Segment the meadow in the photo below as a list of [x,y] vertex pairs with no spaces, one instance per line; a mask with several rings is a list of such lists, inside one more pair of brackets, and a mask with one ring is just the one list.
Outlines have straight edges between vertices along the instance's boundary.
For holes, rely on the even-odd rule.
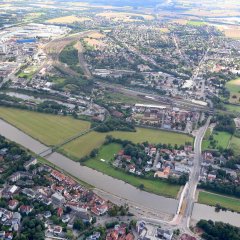
[[115,138],[119,138],[119,139],[132,141],[134,143],[141,143],[147,141],[150,143],[156,144],[160,143],[171,144],[173,145],[176,144],[180,145],[186,142],[193,142],[193,138],[187,135],[170,132],[160,130],[143,128],[136,128],[136,132],[126,132],[116,131],[104,133],[96,132],[91,132],[61,147],[60,151],[71,158],[76,160],[81,158],[90,153],[92,149],[100,147],[104,142],[107,135],[111,135]]
[[72,117],[68,117],[56,115],[47,114],[11,108],[6,108],[0,107],[0,118],[1,118],[20,129],[24,132],[43,143],[47,145],[55,145],[60,143],[66,139],[78,133],[90,128],[90,122],[73,119]]

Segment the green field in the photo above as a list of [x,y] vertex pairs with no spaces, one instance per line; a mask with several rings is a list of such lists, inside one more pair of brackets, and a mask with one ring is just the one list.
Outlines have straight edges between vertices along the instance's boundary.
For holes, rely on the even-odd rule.
[[[226,88],[230,91],[230,95],[229,102],[233,103],[237,103],[240,104],[240,100],[239,102],[240,96],[240,78],[238,79],[232,80],[226,83]],[[234,99],[233,96],[236,96]]]
[[145,103],[154,103],[154,101],[144,99],[140,97],[136,96],[128,96],[121,93],[116,93],[118,92],[112,93],[109,92],[105,94],[105,96],[106,100],[114,102],[119,102],[128,104]]
[[197,26],[197,27],[206,25],[206,22],[199,21],[195,21],[191,20],[187,22],[187,24],[193,26]]
[[238,105],[224,104],[224,108],[225,106],[227,110],[232,112],[235,113],[239,113],[240,111],[240,104],[238,107]]
[[[157,180],[145,179],[135,176],[129,174],[115,168],[108,163],[113,159],[114,154],[118,152],[121,148],[122,147],[118,144],[110,144],[108,145],[103,145],[100,149],[98,156],[89,160],[88,160],[83,164],[89,167],[113,177],[124,181],[136,187],[139,187],[141,183],[142,184],[144,185],[144,190],[147,191],[157,194],[166,196],[176,198],[178,193],[180,189],[180,187],[176,185],[172,185],[167,183],[163,181]],[[102,159],[106,161],[105,162],[100,160]]]
[[[216,147],[215,148],[219,147],[223,147],[224,149],[228,147],[231,138],[231,134],[226,132],[223,132],[215,131],[212,133],[213,139],[217,141]],[[211,146],[209,138],[209,132],[207,131],[206,133],[208,136],[206,134],[204,138],[204,139],[202,143],[202,150],[212,149],[213,147]]]
[[240,138],[233,136],[232,137],[230,141],[230,148],[233,149],[233,150],[236,155],[240,155]]
[[154,144],[161,143],[172,144],[176,144],[180,145],[186,142],[192,142],[194,139],[186,135],[170,132],[152,129],[142,128],[136,128],[137,132],[123,132],[117,131],[105,133],[91,132],[65,145],[60,149],[60,151],[72,158],[76,160],[90,153],[91,150],[95,148],[99,148],[104,142],[107,135],[111,135],[115,138],[120,138],[120,139],[132,141],[134,143],[141,143],[147,141]]
[[34,112],[24,110],[20,110],[11,108],[6,108],[0,107],[0,118],[1,118],[20,129],[34,138],[37,139],[43,143],[49,145],[55,145],[60,143],[64,140],[82,131],[90,128],[90,123],[86,121],[77,120],[72,118],[73,117],[68,117],[53,115]]
[[240,199],[234,198],[229,197],[212,193],[203,191],[200,191],[199,194],[198,201],[199,203],[208,205],[212,206],[216,206],[216,204],[218,204],[228,209],[238,212],[240,212]]

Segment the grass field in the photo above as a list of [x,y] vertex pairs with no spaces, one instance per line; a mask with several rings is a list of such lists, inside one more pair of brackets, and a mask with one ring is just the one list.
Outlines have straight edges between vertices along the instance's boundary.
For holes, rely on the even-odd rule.
[[190,20],[192,21],[188,21],[187,24],[193,26],[199,26],[197,27],[202,26],[206,25],[206,23],[201,21],[196,21]]
[[235,113],[239,113],[240,111],[240,104],[238,107],[238,105],[224,104],[224,108],[225,106],[227,110],[232,112]]
[[[220,147],[220,146],[224,148],[224,149],[228,147],[229,145],[230,140],[232,135],[226,132],[221,132],[215,131],[212,133],[213,138],[217,141],[216,147]],[[202,143],[202,150],[212,149],[212,147],[210,143],[209,136],[207,140],[206,136],[207,138],[206,134]],[[205,133],[208,134],[208,133],[209,132]]]
[[84,121],[76,120],[70,117],[58,116],[48,114],[44,114],[35,112],[21,110],[10,108],[6,108],[0,107],[0,118],[1,118],[20,129],[34,138],[37,139],[45,144],[49,145],[53,145],[57,144],[70,137],[86,129],[90,129],[90,122]]
[[142,99],[141,97],[135,96],[128,96],[121,93],[116,93],[118,92],[112,93],[108,92],[105,94],[105,98],[110,101],[115,102],[119,102],[128,104],[145,103],[155,103],[154,101]]
[[232,137],[230,141],[230,145],[229,147],[234,150],[235,155],[240,155],[240,138],[233,136]]
[[186,135],[164,131],[151,129],[141,128],[137,128],[137,132],[123,132],[117,131],[105,133],[91,132],[65,145],[60,149],[63,153],[76,160],[90,153],[92,149],[100,147],[104,142],[107,135],[112,135],[113,137],[131,141],[135,143],[141,143],[146,141],[157,144],[157,143],[176,144],[180,145],[186,142],[192,142],[193,140],[192,138]]
[[[118,152],[121,148],[121,146],[117,144],[110,144],[108,145],[101,146],[98,156],[89,160],[87,160],[84,164],[89,167],[106,174],[113,177],[124,181],[136,187],[139,187],[141,183],[142,184],[144,185],[144,190],[147,191],[157,194],[171,197],[176,198],[180,188],[179,186],[169,184],[165,182],[158,180],[143,179],[129,174],[114,168],[109,163],[113,158],[114,154]],[[102,159],[106,161],[105,162],[100,160]]]
[[240,199],[234,198],[229,197],[212,193],[203,191],[200,191],[199,193],[198,202],[202,204],[211,205],[209,206],[214,206],[217,204],[221,205],[221,206],[234,211],[239,212],[240,212]]
[[240,100],[240,78],[238,79],[227,82],[226,87],[230,92],[230,95],[229,102],[234,103],[240,103],[239,98]]

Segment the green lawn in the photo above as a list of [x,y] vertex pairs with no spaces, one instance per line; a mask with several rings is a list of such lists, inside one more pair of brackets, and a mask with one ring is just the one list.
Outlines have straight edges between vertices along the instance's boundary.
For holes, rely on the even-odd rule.
[[[216,147],[214,148],[220,147],[220,146],[224,148],[224,149],[228,147],[229,145],[230,140],[232,135],[230,133],[224,132],[215,131],[212,133],[213,139],[217,141]],[[204,139],[202,143],[202,150],[213,149],[213,147],[211,146],[209,138],[210,136],[207,139],[207,136],[205,135]],[[208,131],[206,134],[209,134]]]
[[[139,187],[140,183],[144,185],[144,190],[147,191],[160,195],[176,198],[178,193],[180,189],[180,187],[176,185],[172,185],[160,180],[143,179],[139,177],[131,175],[123,171],[119,170],[115,168],[109,164],[110,162],[113,158],[114,154],[118,152],[121,148],[121,145],[117,144],[110,144],[108,145],[103,145],[100,149],[98,156],[89,160],[87,160],[84,164],[89,167],[106,174],[113,177],[124,181],[136,187]],[[100,160],[102,159],[106,161],[105,162]]]
[[135,132],[123,132],[117,131],[105,133],[91,132],[65,145],[60,149],[60,151],[72,158],[76,160],[90,153],[92,149],[100,147],[104,142],[107,135],[112,135],[113,137],[131,141],[135,143],[141,143],[147,141],[154,144],[161,143],[172,144],[176,144],[180,145],[186,142],[193,142],[193,138],[192,138],[187,135],[170,132],[158,130],[149,129],[145,128],[135,128],[138,130]]
[[68,117],[53,115],[34,112],[24,110],[20,110],[12,108],[6,108],[0,107],[0,118],[1,118],[20,129],[34,138],[37,139],[45,144],[50,145],[54,145],[60,143],[64,140],[82,131],[90,128],[90,123],[86,121],[77,120],[72,118],[73,117]]
[[211,205],[209,206],[214,206],[217,204],[221,205],[221,206],[231,210],[233,210],[237,212],[240,212],[240,199],[234,198],[229,197],[212,193],[203,191],[200,191],[199,193],[198,202],[202,204]]
[[[230,91],[230,95],[229,102],[234,103],[239,103],[240,105],[240,100],[239,102],[240,96],[240,78],[234,80],[232,80],[226,83],[226,88]],[[234,99],[233,96],[236,96]]]

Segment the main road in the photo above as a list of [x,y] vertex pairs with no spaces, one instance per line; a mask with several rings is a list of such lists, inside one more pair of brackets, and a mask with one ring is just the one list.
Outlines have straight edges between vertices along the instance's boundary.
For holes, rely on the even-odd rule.
[[186,207],[181,220],[180,223],[180,227],[187,231],[189,230],[189,225],[192,213],[193,207],[195,200],[195,195],[200,176],[202,157],[202,149],[201,151],[202,142],[203,138],[210,123],[211,117],[209,117],[206,122],[205,125],[200,128],[199,129],[195,138],[194,147],[194,161],[193,168],[189,177],[189,182],[188,187],[184,201],[186,205]]

